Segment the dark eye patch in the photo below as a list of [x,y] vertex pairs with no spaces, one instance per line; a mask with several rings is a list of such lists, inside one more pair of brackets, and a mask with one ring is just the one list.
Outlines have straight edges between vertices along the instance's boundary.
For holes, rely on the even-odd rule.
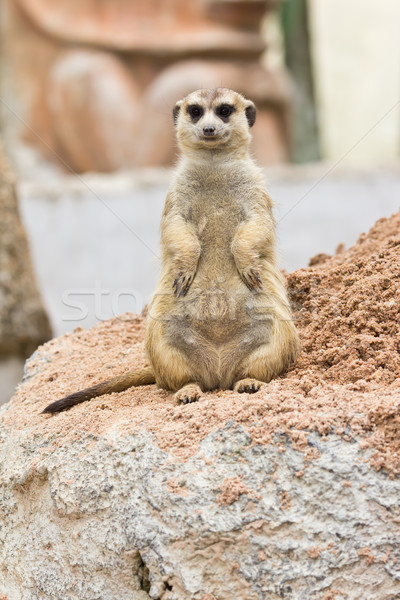
[[187,111],[190,116],[194,122],[198,121],[203,114],[203,110],[201,106],[197,105],[190,105],[187,107]]
[[231,105],[227,104],[221,104],[216,108],[216,112],[217,116],[223,120],[226,123],[229,119],[230,115],[234,112],[235,108]]

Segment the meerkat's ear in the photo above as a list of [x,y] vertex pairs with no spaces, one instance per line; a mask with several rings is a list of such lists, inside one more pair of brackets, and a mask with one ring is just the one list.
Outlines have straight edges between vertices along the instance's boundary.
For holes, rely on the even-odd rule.
[[173,119],[174,125],[176,125],[178,117],[179,112],[183,101],[181,100],[177,102],[173,109]]
[[248,121],[249,127],[251,127],[254,125],[256,118],[256,108],[253,102],[249,101],[245,109],[246,116]]

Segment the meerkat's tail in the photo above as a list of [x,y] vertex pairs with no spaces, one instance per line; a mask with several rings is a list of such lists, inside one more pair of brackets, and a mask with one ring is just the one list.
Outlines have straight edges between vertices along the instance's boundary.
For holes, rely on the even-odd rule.
[[52,403],[45,408],[41,413],[54,413],[66,410],[78,404],[91,399],[95,397],[114,392],[120,392],[132,387],[151,384],[155,383],[155,376],[152,367],[146,367],[135,371],[129,371],[121,375],[91,387],[74,393],[58,400]]

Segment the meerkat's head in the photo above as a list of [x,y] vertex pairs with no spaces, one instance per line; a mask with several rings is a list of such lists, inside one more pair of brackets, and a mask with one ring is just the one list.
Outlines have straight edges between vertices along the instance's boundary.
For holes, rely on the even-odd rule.
[[177,138],[183,151],[188,150],[207,149],[234,150],[247,147],[251,138],[249,130],[254,124],[256,116],[256,109],[254,103],[232,90],[224,88],[200,89],[190,94],[176,104],[173,110],[174,121],[177,131]]

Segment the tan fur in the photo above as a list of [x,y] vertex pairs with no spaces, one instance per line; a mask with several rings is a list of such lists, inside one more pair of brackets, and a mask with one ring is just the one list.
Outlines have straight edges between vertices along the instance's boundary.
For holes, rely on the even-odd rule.
[[[271,201],[265,189],[262,174],[249,155],[248,148],[250,137],[246,109],[254,111],[254,104],[232,90],[199,90],[180,101],[175,109],[177,134],[182,156],[168,194],[161,222],[162,273],[150,307],[146,339],[147,351],[160,387],[176,390],[190,383],[196,383],[203,391],[216,388],[233,388],[238,380],[250,377],[265,383],[285,371],[296,356],[298,341],[282,276],[276,265],[275,232]],[[224,103],[236,109],[225,123],[216,113],[216,108]],[[195,123],[187,110],[193,105],[200,106],[203,113]],[[203,127],[215,127],[215,139],[204,139]],[[257,385],[252,385],[250,391],[257,391]]]
[[[275,229],[271,201],[265,189],[262,174],[249,155],[250,125],[254,122],[255,108],[253,103],[234,91],[221,88],[214,90],[198,90],[177,103],[174,112],[178,140],[182,155],[167,196],[161,223],[162,271],[148,313],[146,348],[154,379],[159,387],[175,391],[177,402],[197,401],[202,391],[218,388],[229,388],[239,391],[256,392],[261,385],[284,372],[295,358],[298,348],[298,340],[282,276],[276,264]],[[230,117],[222,117],[221,106],[234,107]],[[199,118],[190,115],[193,106],[200,107],[201,114]],[[214,128],[214,135],[206,136],[203,128]],[[82,395],[82,400],[88,399],[88,389],[73,396]]]

